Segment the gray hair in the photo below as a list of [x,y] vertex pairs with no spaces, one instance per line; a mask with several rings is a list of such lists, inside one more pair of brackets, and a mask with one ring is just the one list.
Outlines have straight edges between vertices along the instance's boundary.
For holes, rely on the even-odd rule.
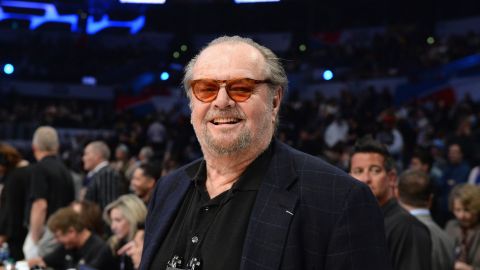
[[94,151],[100,155],[103,159],[108,161],[110,159],[110,155],[111,155],[109,147],[102,141],[94,141],[88,144],[92,149]]
[[[127,241],[132,240],[135,235],[137,231],[138,225],[144,223],[146,218],[147,213],[147,209],[143,201],[134,194],[121,195],[118,199],[117,199],[106,206],[103,213],[103,217],[106,222],[110,225],[112,221],[110,217],[110,212],[115,208],[119,210],[128,222],[130,226],[129,235]],[[120,238],[116,240],[121,240]]]
[[45,151],[55,153],[57,153],[59,148],[59,140],[58,135],[56,131],[53,127],[49,126],[41,126],[35,130],[33,137],[32,144],[41,151]]
[[224,43],[233,44],[238,44],[243,43],[251,46],[257,49],[263,56],[265,60],[265,71],[266,79],[270,79],[271,83],[272,94],[280,87],[282,91],[286,92],[288,88],[288,78],[279,58],[268,48],[259,44],[252,40],[253,39],[237,36],[223,36],[213,40],[204,47],[200,51],[194,58],[192,58],[185,68],[185,74],[183,80],[183,85],[186,93],[189,98],[192,96],[189,90],[190,86],[189,84],[193,76],[193,68],[202,52],[206,49],[212,46]]

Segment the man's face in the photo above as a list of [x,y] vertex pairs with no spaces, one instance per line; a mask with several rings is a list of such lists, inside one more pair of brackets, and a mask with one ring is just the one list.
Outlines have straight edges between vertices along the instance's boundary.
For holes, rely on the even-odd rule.
[[84,153],[82,158],[83,162],[84,169],[87,171],[90,171],[94,169],[100,162],[99,154],[95,151],[91,145],[86,145],[88,146],[84,149]]
[[453,144],[449,146],[448,153],[448,158],[451,164],[458,164],[462,162],[463,157],[461,149],[459,145],[457,144]]
[[[281,96],[280,90],[273,96],[267,84],[258,84],[250,98],[242,102],[236,102],[230,98],[222,85],[215,100],[208,103],[201,102],[192,94],[190,103],[192,111],[191,122],[203,151],[218,155],[231,155],[243,150],[253,151],[262,150],[267,146],[273,136],[275,119],[278,112]],[[253,46],[242,44],[219,44],[208,48],[202,52],[193,68],[193,80],[200,79],[231,80],[229,79],[247,78],[259,80],[267,79],[264,71],[265,63],[264,58]]]
[[410,163],[410,169],[414,170],[418,170],[422,171],[426,173],[428,173],[428,165],[423,163],[422,162],[419,158],[415,157],[412,157]]
[[142,168],[136,168],[134,172],[131,180],[131,184],[130,186],[132,190],[138,197],[143,198],[149,194],[149,193],[153,188],[155,184],[155,179],[145,176]]
[[57,230],[54,234],[55,237],[58,242],[63,245],[65,249],[72,249],[76,248],[77,242],[78,234],[71,226],[65,233],[60,230]]
[[350,175],[355,178],[367,184],[370,188],[377,199],[380,205],[385,204],[389,199],[393,197],[393,187],[395,183],[395,172],[387,172],[384,165],[384,158],[381,154],[375,153],[355,153],[351,158]]

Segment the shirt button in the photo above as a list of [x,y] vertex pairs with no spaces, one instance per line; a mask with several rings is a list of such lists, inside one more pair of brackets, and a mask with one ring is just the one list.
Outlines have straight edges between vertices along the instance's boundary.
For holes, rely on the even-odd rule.
[[191,240],[193,244],[196,244],[198,241],[199,240],[197,236],[193,236]]
[[207,212],[209,209],[209,207],[204,207],[204,212]]

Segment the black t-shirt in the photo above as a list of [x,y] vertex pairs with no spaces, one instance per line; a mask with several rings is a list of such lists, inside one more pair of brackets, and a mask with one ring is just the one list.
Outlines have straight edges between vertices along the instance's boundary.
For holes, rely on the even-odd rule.
[[74,188],[72,176],[70,172],[62,162],[55,156],[47,156],[34,165],[32,175],[31,184],[30,201],[32,202],[38,199],[46,199],[48,204],[47,217],[60,208],[69,205],[75,198]]
[[216,270],[232,270],[239,269],[243,246],[252,208],[255,201],[258,189],[262,181],[271,158],[271,147],[260,155],[246,170],[232,188],[213,198],[210,198],[205,188],[206,172],[205,163],[201,162],[198,166],[190,168],[187,172],[195,183],[188,191],[173,223],[158,251],[150,267],[153,270],[166,270],[167,262],[176,255],[182,257],[184,262],[183,269],[193,257],[201,261],[201,269]]
[[62,270],[70,268],[75,268],[80,264],[84,264],[91,268],[99,270],[110,270],[115,268],[116,264],[111,249],[99,236],[92,234],[88,239],[83,247],[79,249],[70,249],[68,250],[61,246],[56,249],[51,253],[45,256],[43,259],[47,266],[57,270]]

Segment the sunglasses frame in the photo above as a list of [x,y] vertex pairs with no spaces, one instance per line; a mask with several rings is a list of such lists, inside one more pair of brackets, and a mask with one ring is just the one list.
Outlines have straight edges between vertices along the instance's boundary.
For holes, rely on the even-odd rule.
[[[271,80],[267,79],[263,80],[259,80],[248,78],[238,78],[234,79],[226,80],[204,79],[199,79],[193,80],[189,82],[190,88],[192,92],[196,99],[204,103],[209,103],[214,101],[217,97],[223,84],[226,90],[228,97],[236,102],[244,102],[250,98],[254,90],[254,88],[250,91],[248,97],[243,100],[237,100],[237,98],[232,97],[230,93],[230,86],[234,83],[238,81],[243,81],[245,80],[256,85],[265,83],[268,84],[272,84]],[[216,84],[218,88],[215,94],[212,99],[200,99],[195,91],[193,90],[196,83],[200,82],[205,81],[210,82]]]

